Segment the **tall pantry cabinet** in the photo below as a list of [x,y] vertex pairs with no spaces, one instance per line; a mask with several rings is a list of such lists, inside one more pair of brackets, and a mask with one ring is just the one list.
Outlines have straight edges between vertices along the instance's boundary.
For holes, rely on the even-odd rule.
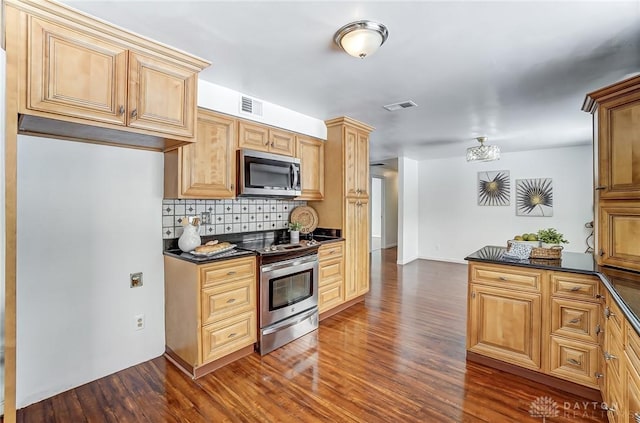
[[321,202],[309,202],[319,213],[319,226],[325,228],[341,229],[343,238],[345,238],[345,301],[357,300],[369,290],[369,167],[369,135],[373,128],[348,117],[342,117],[325,121],[327,128],[327,140],[325,146],[325,199]]
[[598,264],[619,267],[636,271],[640,270],[640,245],[637,241],[637,237],[640,232],[640,129],[640,75],[622,81],[588,94],[583,106],[583,110],[592,113],[594,117],[595,194],[594,199],[596,210],[595,228],[596,242],[595,248]]

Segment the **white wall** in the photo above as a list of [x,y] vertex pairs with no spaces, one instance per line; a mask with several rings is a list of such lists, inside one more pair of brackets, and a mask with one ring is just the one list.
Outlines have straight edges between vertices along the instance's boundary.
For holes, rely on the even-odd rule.
[[198,105],[205,108],[240,117],[244,119],[252,120],[319,138],[326,140],[327,136],[326,127],[323,120],[310,117],[278,105],[258,99],[256,99],[263,102],[263,116],[259,116],[251,115],[240,111],[240,102],[243,94],[234,90],[205,81],[199,80],[198,85]]
[[418,181],[419,173],[419,167],[417,161],[404,157],[398,157],[398,176],[399,180],[398,187],[399,191],[398,198],[398,243],[397,264],[406,264],[418,258],[419,256],[419,234],[418,230],[421,217],[418,210],[419,204],[419,185]]
[[[163,191],[163,155],[159,153],[42,138],[18,136],[17,336],[17,406],[22,407],[74,387],[161,355],[164,350],[164,281],[161,230],[161,208]],[[129,273],[143,271],[143,287],[130,289]],[[140,331],[134,331],[134,314],[145,313],[146,327]]]
[[[590,232],[584,226],[586,222],[593,220],[592,149],[590,145],[569,148],[538,150],[515,153],[504,153],[499,161],[480,163],[467,163],[462,155],[456,158],[421,161],[419,165],[420,188],[419,193],[420,224],[419,229],[420,240],[419,253],[420,258],[462,262],[465,256],[486,245],[506,245],[506,241],[517,234],[535,232],[539,229],[552,227],[563,233],[570,243],[565,245],[565,251],[584,252],[586,248],[585,240]],[[516,217],[515,206],[515,180],[526,178],[553,178],[553,217]],[[511,194],[510,206],[477,206],[477,172],[487,170],[510,170]]]
[[389,248],[397,246],[398,242],[398,172],[394,170],[371,167],[370,174],[383,177],[384,189],[384,214],[383,218],[384,222],[384,238],[385,244],[382,248]]
[[371,193],[370,197],[371,203],[371,237],[382,237],[382,226],[383,200],[384,202],[382,187],[383,179],[378,177],[373,177],[371,180]]

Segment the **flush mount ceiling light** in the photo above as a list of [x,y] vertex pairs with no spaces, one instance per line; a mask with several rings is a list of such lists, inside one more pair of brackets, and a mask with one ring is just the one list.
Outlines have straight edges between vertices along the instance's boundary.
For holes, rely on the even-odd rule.
[[489,161],[498,160],[500,157],[500,147],[493,145],[483,145],[487,140],[487,136],[485,136],[475,138],[480,144],[480,146],[473,147],[467,148],[466,158],[468,162],[479,161]]
[[374,53],[388,38],[388,29],[382,24],[366,20],[362,20],[347,24],[338,30],[334,37],[334,41],[346,52],[350,55],[355,57],[364,58]]

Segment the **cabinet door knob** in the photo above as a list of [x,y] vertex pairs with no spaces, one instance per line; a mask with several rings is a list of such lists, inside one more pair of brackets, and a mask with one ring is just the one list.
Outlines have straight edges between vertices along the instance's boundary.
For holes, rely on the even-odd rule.
[[600,249],[599,254],[601,257],[605,255],[605,251],[602,249]]
[[595,298],[597,299],[601,299],[605,297],[604,296],[600,294],[596,294]]
[[233,191],[234,188],[234,184],[231,184],[230,187]]
[[123,115],[125,113],[125,109],[123,105],[120,105],[119,109],[118,111],[119,115]]
[[596,335],[599,335],[604,332],[599,324],[597,325],[596,326],[595,331]]
[[612,314],[609,307],[607,307],[609,306],[605,307],[604,312],[604,317],[608,319],[609,319]]
[[134,118],[137,116],[137,109],[134,109],[131,113],[131,117]]
[[594,375],[595,378],[598,379],[603,378],[604,376],[604,374],[602,373],[596,372]]

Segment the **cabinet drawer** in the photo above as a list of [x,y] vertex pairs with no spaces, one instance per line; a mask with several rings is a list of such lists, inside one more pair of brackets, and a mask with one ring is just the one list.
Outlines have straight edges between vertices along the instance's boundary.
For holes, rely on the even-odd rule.
[[335,243],[325,244],[321,245],[319,249],[319,258],[320,262],[326,259],[331,259],[335,257],[343,257],[343,250],[344,242],[333,242]]
[[600,373],[599,364],[599,345],[565,339],[551,336],[550,370],[550,374],[576,383],[598,389],[598,383],[597,374]]
[[256,312],[252,311],[202,327],[202,362],[205,363],[220,358],[224,356],[256,342],[257,338],[257,329]]
[[552,298],[552,317],[551,315],[552,326],[551,331],[553,335],[559,335],[568,337],[577,340],[597,343],[599,331],[598,323],[599,317],[599,305],[595,303],[580,302],[556,298]]
[[508,269],[500,266],[496,266],[472,264],[469,269],[470,275],[470,279],[472,282],[512,289],[519,289],[531,291],[539,291],[543,274],[541,271],[523,270],[517,269],[512,267]]
[[200,279],[203,287],[205,287],[217,283],[223,283],[239,279],[243,279],[249,277],[255,278],[256,266],[254,257],[249,257],[222,261],[208,266],[203,266],[200,270]]
[[341,280],[327,285],[319,287],[319,312],[321,313],[334,307],[340,304],[344,301],[344,285]]
[[202,306],[202,323],[203,325],[229,317],[235,314],[253,310],[256,306],[256,282],[252,277],[226,283],[211,285],[203,289],[201,294]]
[[585,275],[584,277],[563,273],[551,273],[551,279],[552,295],[559,297],[564,297],[574,299],[589,301],[589,300],[596,301],[600,299],[599,291],[600,283],[599,279],[591,277]]
[[342,281],[344,277],[344,261],[340,258],[336,260],[327,261],[320,264],[319,269],[319,287],[325,286],[325,285],[333,283],[337,281]]

